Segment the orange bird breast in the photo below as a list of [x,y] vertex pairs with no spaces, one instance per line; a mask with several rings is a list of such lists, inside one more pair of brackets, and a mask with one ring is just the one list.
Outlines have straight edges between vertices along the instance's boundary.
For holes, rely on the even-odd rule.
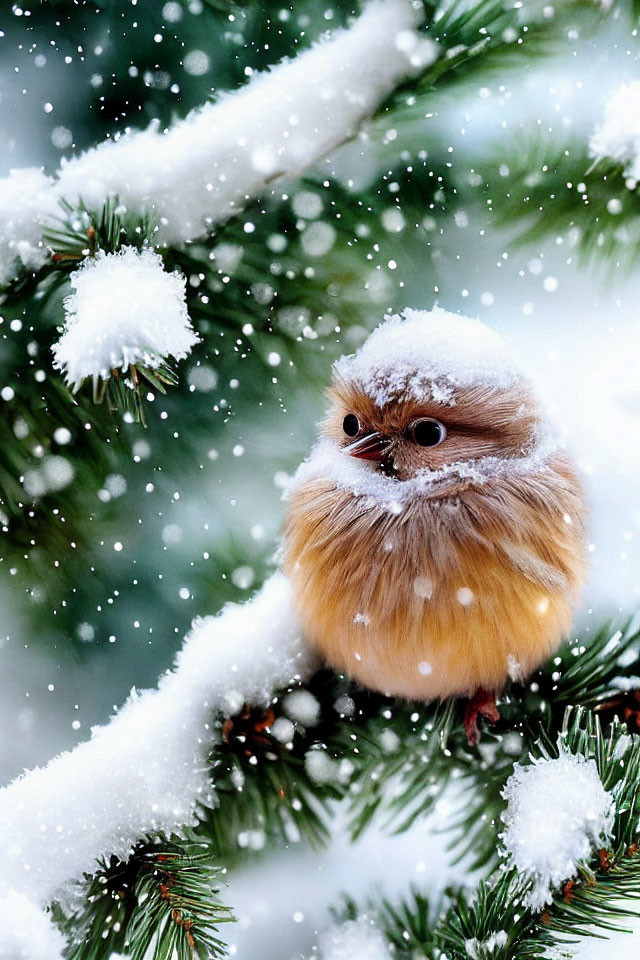
[[424,700],[470,694],[479,687],[498,692],[509,678],[524,679],[553,652],[570,629],[572,609],[585,574],[584,508],[579,481],[567,457],[555,452],[528,472],[506,472],[480,480],[449,477],[426,492],[396,503],[357,494],[330,478],[307,470],[294,485],[289,502],[284,545],[284,569],[292,581],[297,610],[306,635],[332,667],[383,693]]

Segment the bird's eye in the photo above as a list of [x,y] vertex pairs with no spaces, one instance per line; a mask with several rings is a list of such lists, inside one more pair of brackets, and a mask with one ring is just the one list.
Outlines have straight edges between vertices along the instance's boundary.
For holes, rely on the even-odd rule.
[[432,447],[441,443],[446,437],[446,429],[444,425],[435,419],[431,418],[422,418],[412,423],[409,429],[409,435],[413,441],[421,446],[428,447]]
[[352,414],[345,415],[343,422],[343,432],[349,437],[355,437],[360,431],[360,423],[356,415]]

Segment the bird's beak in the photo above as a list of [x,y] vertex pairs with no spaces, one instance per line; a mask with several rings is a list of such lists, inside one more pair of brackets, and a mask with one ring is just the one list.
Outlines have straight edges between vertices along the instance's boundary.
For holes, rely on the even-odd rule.
[[388,457],[392,443],[390,439],[377,432],[371,432],[345,448],[346,452],[359,459],[363,459],[383,463]]

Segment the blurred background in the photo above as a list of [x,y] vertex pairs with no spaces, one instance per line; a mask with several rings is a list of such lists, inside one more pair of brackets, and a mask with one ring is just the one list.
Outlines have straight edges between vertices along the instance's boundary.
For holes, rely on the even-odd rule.
[[[150,686],[170,664],[193,617],[249,596],[275,562],[284,483],[312,444],[334,358],[355,348],[390,308],[440,306],[482,318],[505,336],[534,380],[583,471],[591,505],[591,578],[576,620],[576,632],[587,633],[610,617],[634,612],[640,592],[640,380],[639,278],[634,271],[635,249],[606,205],[624,180],[590,206],[579,186],[591,166],[587,142],[613,89],[639,75],[634,6],[566,2],[562,10],[535,5],[544,38],[521,49],[501,49],[387,115],[376,117],[362,136],[266,204],[250,244],[238,223],[221,228],[201,253],[216,250],[215,267],[200,279],[195,249],[190,286],[208,285],[211,307],[193,318],[205,341],[179,368],[180,387],[149,405],[147,426],[113,422],[86,402],[70,429],[74,439],[64,450],[51,443],[47,457],[64,457],[73,465],[65,483],[54,477],[29,520],[3,517],[0,575],[0,783],[86,738],[135,687]],[[52,174],[63,159],[129,127],[169,122],[209,98],[246,82],[250,73],[297,51],[357,11],[350,3],[304,0],[294,3],[104,2],[3,4],[0,16],[0,176],[15,167],[38,166]],[[290,850],[235,877],[229,898],[241,921],[229,935],[238,957],[275,960],[306,948],[341,889],[357,895],[381,877],[390,891],[410,880],[440,884],[453,876],[429,821],[401,838],[378,839],[372,832],[351,852],[343,841],[311,862],[308,851]],[[14,388],[16,399],[2,402],[7,443],[21,440],[21,422],[35,415],[19,393],[33,377],[45,386],[56,378],[45,345],[60,321],[59,302],[51,304],[35,362],[26,360],[33,331],[9,329],[12,303],[1,304],[0,385]],[[117,431],[117,444],[96,446],[79,436],[79,423],[88,416],[101,436]],[[22,470],[47,470],[40,454],[22,445]],[[245,323],[253,326],[248,354],[233,348]],[[60,535],[60,511],[68,511],[75,547]],[[624,208],[628,228],[639,221]]]

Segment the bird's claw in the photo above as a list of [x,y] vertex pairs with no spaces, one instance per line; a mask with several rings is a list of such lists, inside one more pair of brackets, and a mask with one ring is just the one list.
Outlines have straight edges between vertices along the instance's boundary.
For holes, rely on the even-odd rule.
[[481,735],[480,727],[478,722],[480,717],[484,718],[488,723],[493,724],[499,721],[500,717],[495,698],[495,693],[479,688],[469,700],[465,713],[464,724],[468,742],[471,747],[477,745]]

